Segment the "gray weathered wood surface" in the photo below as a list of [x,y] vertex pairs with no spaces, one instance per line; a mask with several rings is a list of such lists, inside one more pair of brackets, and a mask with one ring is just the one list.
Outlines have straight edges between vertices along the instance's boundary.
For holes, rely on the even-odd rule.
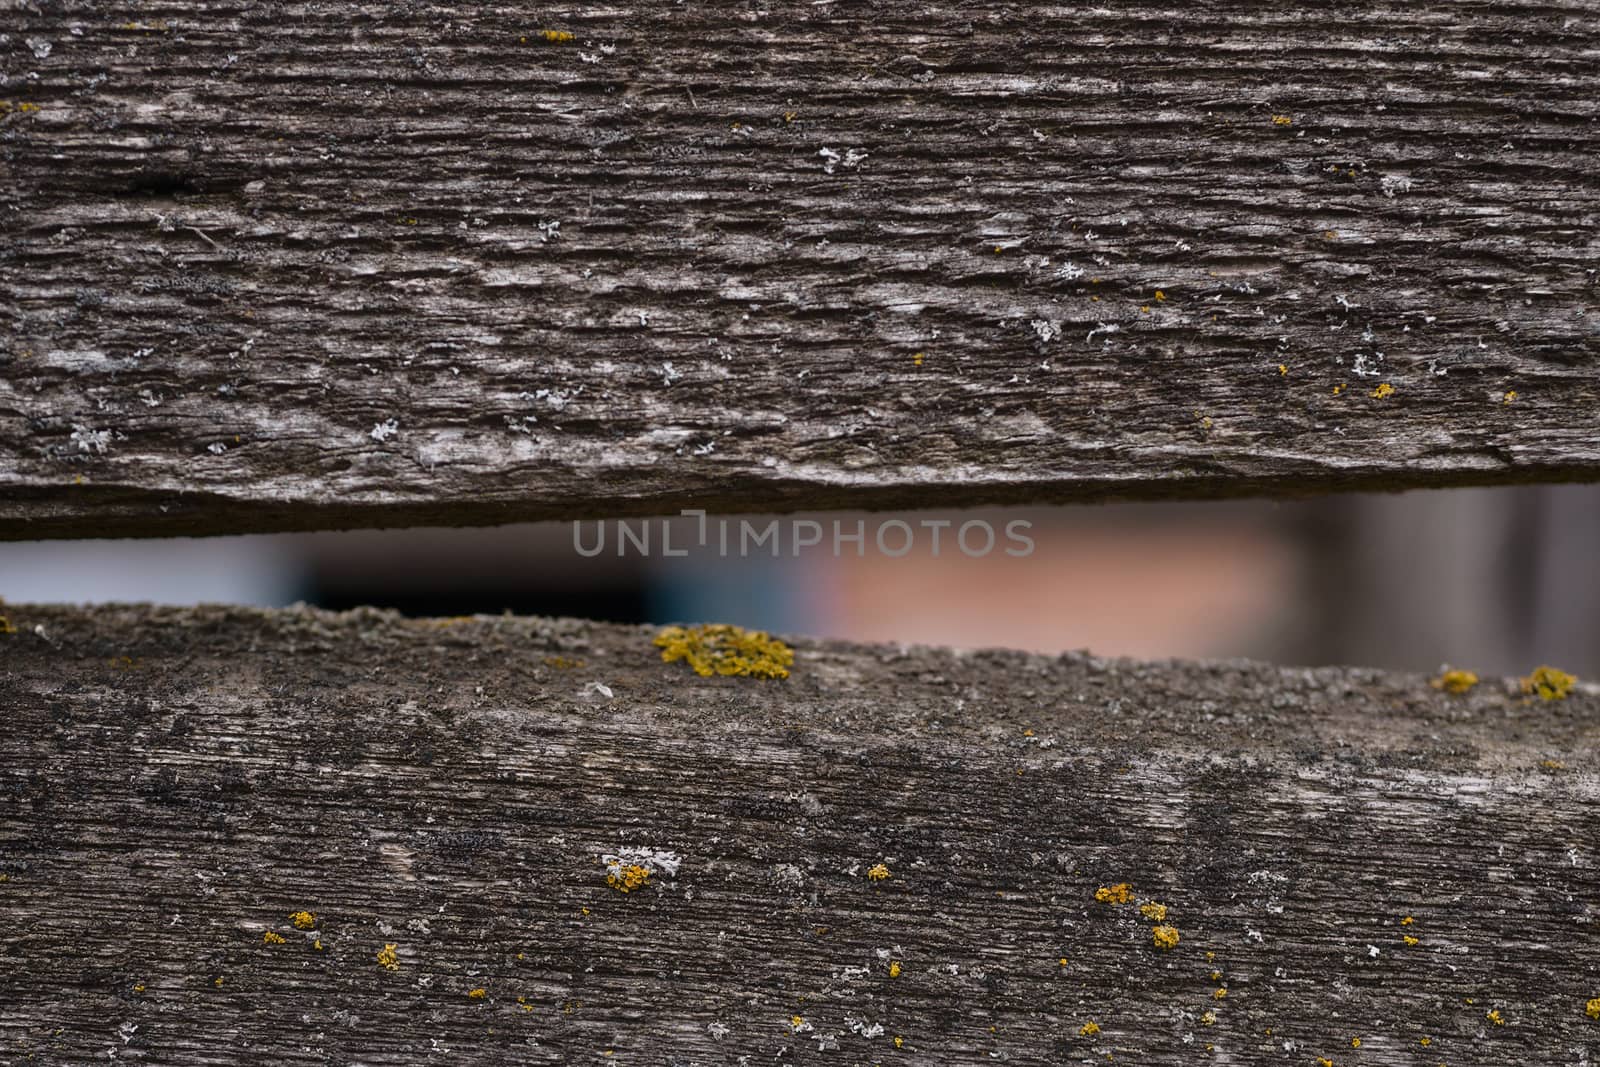
[[[658,660],[647,629],[539,619],[404,620],[387,613],[109,607],[90,611],[10,605],[0,663],[0,1061],[200,1063],[1016,1063],[1558,1065],[1593,1063],[1600,1032],[1584,1006],[1600,994],[1600,868],[1594,817],[1600,761],[1600,692],[1529,704],[1503,679],[1452,698],[1415,676],[1232,663],[1156,663],[800,642],[788,681],[704,680]],[[682,864],[627,895],[606,886],[601,856],[633,847],[676,853]],[[1169,953],[1155,949],[1138,902],[1162,902],[1182,939]],[[1133,904],[1098,903],[1096,889],[1129,882]],[[311,933],[288,921],[301,909],[317,916]],[[396,971],[375,959],[394,943]]]
[[931,2],[612,4],[574,8],[458,3],[156,2],[125,6],[67,1],[7,5],[0,71],[0,538],[494,521],[586,514],[952,504],[1577,479],[1600,473],[1597,290],[1600,12],[1592,2],[1266,4],[1225,1],[1081,6]]

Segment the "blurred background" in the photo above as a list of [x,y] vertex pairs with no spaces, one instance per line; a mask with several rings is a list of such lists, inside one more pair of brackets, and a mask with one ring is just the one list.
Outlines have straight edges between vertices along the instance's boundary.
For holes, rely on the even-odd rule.
[[[15,602],[225,602],[280,606],[300,601],[337,609],[370,603],[417,616],[512,612],[566,615],[627,622],[720,621],[776,631],[878,641],[1164,657],[1248,657],[1301,665],[1349,664],[1431,671],[1445,663],[1494,674],[1520,674],[1545,661],[1588,678],[1600,672],[1600,559],[1600,486],[1546,486],[1329,497],[1307,500],[1086,506],[814,517],[825,529],[866,519],[866,554],[832,553],[831,536],[794,556],[784,516],[782,554],[722,557],[712,545],[683,557],[662,557],[657,522],[649,556],[628,544],[619,558],[616,523],[606,523],[606,550],[589,558],[575,550],[572,524],[546,523],[479,529],[423,529],[150,541],[0,543],[0,597]],[[988,520],[1003,541],[982,559],[956,552],[949,529],[934,559],[923,519]],[[873,544],[872,530],[891,517],[917,528],[915,548],[901,557],[884,556]],[[1028,520],[1034,551],[1024,559],[1004,554],[1006,522]],[[673,548],[696,544],[697,519],[674,519]],[[600,527],[586,522],[578,532],[592,550]]]

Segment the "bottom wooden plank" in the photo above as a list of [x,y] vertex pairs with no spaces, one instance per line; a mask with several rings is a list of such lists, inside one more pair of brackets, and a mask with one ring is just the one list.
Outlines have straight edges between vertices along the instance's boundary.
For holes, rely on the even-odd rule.
[[0,653],[0,1062],[795,1064],[1117,1063],[1122,1064],[1583,1064],[1600,1060],[1600,883],[1596,812],[1600,700],[1591,687],[1547,703],[1500,679],[1451,696],[1417,675],[875,647],[801,641],[788,679],[701,678],[660,658],[649,629],[519,617],[411,621],[381,612],[11,607]]

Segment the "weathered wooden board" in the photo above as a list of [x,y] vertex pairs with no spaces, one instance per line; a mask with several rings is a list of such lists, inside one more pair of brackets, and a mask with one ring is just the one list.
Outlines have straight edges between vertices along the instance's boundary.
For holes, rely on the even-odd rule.
[[1600,10],[1591,2],[1269,4],[1238,2],[1079,5],[919,2],[504,4],[64,1],[9,5],[0,53],[0,520],[0,537],[148,534],[663,512],[956,504],[1577,479],[1600,473],[1599,290]]
[[[1600,693],[1590,686],[1560,702],[1528,702],[1505,680],[1449,697],[1415,676],[1232,663],[1165,663],[800,643],[789,680],[702,679],[658,660],[646,629],[514,617],[416,621],[374,612],[9,607],[19,631],[0,642],[0,1059],[8,1062],[299,1063],[1023,1063],[1492,1065],[1593,1063],[1600,1034],[1585,1005],[1600,994],[1600,859],[1594,817],[1600,769]],[[608,886],[601,857],[632,848],[674,853],[680,865],[626,894]],[[1141,904],[1163,904],[1180,943],[1160,952]],[[1129,904],[1099,902],[1096,890],[1126,883]],[[397,970],[376,959],[392,943]]]

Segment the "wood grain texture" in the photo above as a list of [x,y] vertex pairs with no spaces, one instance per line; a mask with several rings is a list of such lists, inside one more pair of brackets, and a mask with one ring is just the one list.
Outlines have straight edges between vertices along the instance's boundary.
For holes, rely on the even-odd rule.
[[[8,607],[18,631],[0,642],[0,1061],[19,1063],[265,1063],[972,1064],[989,1062],[1191,1064],[1577,1065],[1592,1062],[1600,1034],[1585,1005],[1600,994],[1600,878],[1594,820],[1600,770],[1600,690],[1530,704],[1504,679],[1449,697],[1416,676],[1229,663],[1166,663],[798,642],[789,680],[702,679],[658,660],[647,629],[525,618],[407,620],[377,611]],[[680,865],[627,894],[608,887],[601,857],[630,847],[675,853]],[[1181,942],[1159,952],[1140,904],[1163,903]],[[1129,883],[1129,904],[1098,902],[1097,889]],[[393,943],[397,970],[376,960]]]
[[1597,190],[1600,11],[1587,0],[1291,5],[1214,0],[1098,5],[865,2],[556,5],[55,0],[10,6],[0,53],[0,170],[0,537],[151,534],[725,510],[920,506],[1594,478],[1600,467]]

